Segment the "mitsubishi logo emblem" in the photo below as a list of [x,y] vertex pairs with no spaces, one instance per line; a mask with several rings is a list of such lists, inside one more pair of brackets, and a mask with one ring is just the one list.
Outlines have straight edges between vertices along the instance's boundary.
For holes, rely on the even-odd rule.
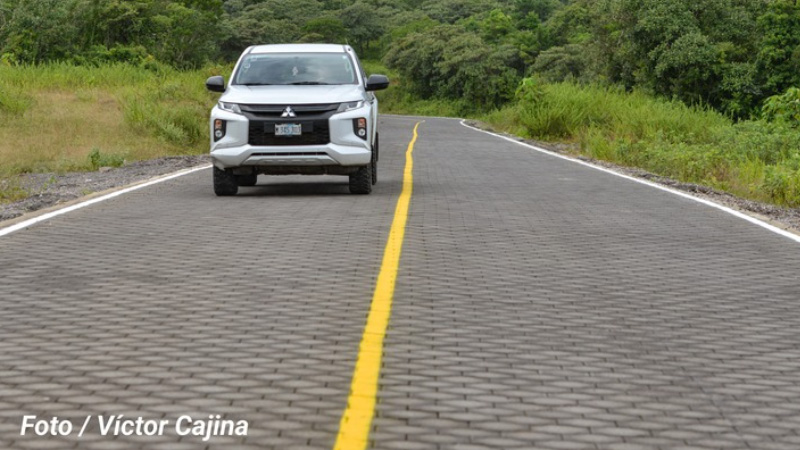
[[283,112],[281,116],[283,118],[292,118],[296,117],[296,113],[294,111],[291,107],[292,106],[287,106],[285,110]]

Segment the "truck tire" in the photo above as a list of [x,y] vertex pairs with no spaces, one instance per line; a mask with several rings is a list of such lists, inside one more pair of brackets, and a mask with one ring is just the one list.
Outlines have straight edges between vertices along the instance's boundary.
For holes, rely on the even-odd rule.
[[232,173],[213,167],[213,181],[214,191],[217,196],[233,196],[237,194],[238,190],[238,185],[235,177]]
[[378,174],[377,165],[379,158],[379,133],[376,133],[375,140],[373,147],[372,158],[372,185],[376,185],[378,178]]
[[372,187],[372,162],[366,166],[361,167],[354,173],[349,176],[349,189],[352,194],[365,195],[371,193]]
[[371,175],[372,173],[371,180],[371,184],[374,185],[377,183],[377,162],[374,158],[371,163]]

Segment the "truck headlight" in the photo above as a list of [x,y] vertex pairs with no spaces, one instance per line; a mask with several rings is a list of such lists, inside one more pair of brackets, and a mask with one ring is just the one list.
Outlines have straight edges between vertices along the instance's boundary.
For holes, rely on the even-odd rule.
[[344,112],[360,108],[364,105],[364,101],[355,101],[353,102],[349,102],[341,103],[337,111],[338,112]]
[[225,111],[226,111],[238,114],[242,114],[242,112],[238,104],[225,102],[220,101],[218,104],[219,108]]

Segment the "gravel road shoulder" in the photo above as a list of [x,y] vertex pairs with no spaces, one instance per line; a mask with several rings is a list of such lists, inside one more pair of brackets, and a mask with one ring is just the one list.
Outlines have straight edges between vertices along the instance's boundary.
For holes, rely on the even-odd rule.
[[58,205],[98,192],[142,182],[148,179],[180,170],[210,163],[208,155],[197,155],[195,156],[174,156],[134,162],[115,168],[102,168],[98,171],[91,172],[53,173],[33,173],[21,175],[13,181],[31,195],[21,200],[0,205],[0,222],[13,219],[28,213]]
[[505,133],[499,132],[487,124],[479,121],[467,120],[468,125],[488,131],[522,142],[540,147],[550,151],[568,156],[633,177],[642,179],[688,193],[715,202],[765,221],[775,226],[800,235],[800,208],[783,208],[770,204],[743,199],[709,187],[697,184],[681,182],[670,178],[657,175],[641,169],[622,166],[605,161],[589,158],[579,155],[577,145],[573,144],[545,142],[523,138]]

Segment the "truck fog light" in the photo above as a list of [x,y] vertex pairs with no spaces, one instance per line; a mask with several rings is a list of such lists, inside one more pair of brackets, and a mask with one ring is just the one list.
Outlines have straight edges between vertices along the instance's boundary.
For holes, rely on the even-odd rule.
[[358,118],[353,120],[354,133],[361,138],[365,140],[367,139],[367,122],[366,118]]
[[225,136],[226,132],[226,121],[221,119],[214,119],[214,132],[213,134],[215,143],[221,139]]

